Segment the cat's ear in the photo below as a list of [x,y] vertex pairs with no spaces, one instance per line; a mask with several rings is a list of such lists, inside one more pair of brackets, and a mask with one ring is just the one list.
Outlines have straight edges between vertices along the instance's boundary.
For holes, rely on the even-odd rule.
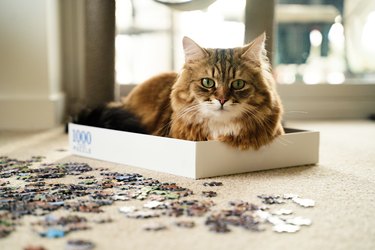
[[248,60],[261,63],[267,60],[267,52],[265,48],[265,45],[266,35],[264,31],[261,35],[256,38],[250,43],[244,46],[243,48],[243,52],[242,57]]
[[185,62],[187,62],[201,59],[207,56],[207,52],[191,39],[185,36],[183,39],[183,46],[185,54]]

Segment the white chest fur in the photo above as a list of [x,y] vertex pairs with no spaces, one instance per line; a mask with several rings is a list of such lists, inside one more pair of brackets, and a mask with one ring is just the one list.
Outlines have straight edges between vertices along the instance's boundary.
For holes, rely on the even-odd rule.
[[226,123],[220,122],[212,121],[208,123],[210,135],[211,135],[212,139],[218,139],[219,136],[233,135],[234,136],[238,135],[241,131],[241,127],[236,123]]

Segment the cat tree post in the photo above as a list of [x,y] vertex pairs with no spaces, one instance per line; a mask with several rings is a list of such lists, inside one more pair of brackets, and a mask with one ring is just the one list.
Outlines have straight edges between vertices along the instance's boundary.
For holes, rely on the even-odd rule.
[[86,65],[86,79],[87,89],[86,87],[87,98],[86,102],[88,106],[96,106],[105,102],[112,101],[114,100],[115,77],[115,59],[114,61],[115,53],[115,1],[89,0],[91,1],[86,1],[86,49],[85,57]]
[[268,1],[260,0],[246,0],[245,19],[245,44],[251,41],[265,31],[267,36],[266,44],[266,48],[270,62],[273,64],[274,38],[273,40],[275,26],[274,22],[275,4],[275,0],[266,0]]
[[115,0],[65,0],[60,2],[61,6],[62,19],[63,69],[63,76],[64,88],[67,94],[67,115],[77,114],[82,108],[89,107],[94,107],[100,104],[114,100],[115,78],[115,5]]

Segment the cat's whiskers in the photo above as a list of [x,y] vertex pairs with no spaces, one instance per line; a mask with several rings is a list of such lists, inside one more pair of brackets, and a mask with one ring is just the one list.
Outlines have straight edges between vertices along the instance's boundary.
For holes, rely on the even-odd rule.
[[[269,125],[269,121],[272,121],[269,116],[261,116],[258,114],[257,113],[258,111],[250,107],[243,107],[244,109],[244,114],[252,119],[249,121],[255,122],[256,124],[266,128],[266,130],[268,130],[273,131],[274,127],[270,124]],[[270,137],[269,139],[271,139]]]
[[193,105],[188,107],[184,109],[180,112],[178,112],[178,114],[176,118],[174,119],[178,120],[182,118],[186,118],[185,116],[190,113],[195,112],[199,109],[199,105],[201,104],[195,104]]
[[[249,108],[250,107],[244,107],[244,113],[248,116],[255,120],[257,123],[267,127],[267,129],[273,129],[269,123],[266,122],[268,121],[272,121],[269,116],[262,116],[263,120],[257,115],[257,111]],[[278,143],[279,143],[284,146],[290,145],[292,142],[283,137],[278,137],[274,140]]]
[[176,120],[180,120],[182,118],[187,114],[192,113],[197,111],[199,107],[199,104],[195,104],[193,105],[183,109],[181,112],[179,112],[177,116],[172,118],[171,119],[171,120],[162,127],[162,130],[166,128],[166,127],[170,127],[172,123],[176,121]]
[[243,107],[245,106],[242,107],[243,112],[247,117],[251,118],[250,122],[254,122],[260,125],[261,124],[263,125],[264,122],[257,113],[257,111],[251,107],[245,107],[247,106]]

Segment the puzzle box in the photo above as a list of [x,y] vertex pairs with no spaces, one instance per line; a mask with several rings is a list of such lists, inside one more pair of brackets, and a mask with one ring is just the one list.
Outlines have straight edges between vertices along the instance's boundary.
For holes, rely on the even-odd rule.
[[218,141],[201,141],[197,142],[177,139],[132,133],[80,125],[69,123],[69,143],[72,154],[147,169],[196,179],[271,169],[296,166],[315,164],[319,161],[319,132],[294,129],[286,129],[286,134],[280,136],[273,142],[257,151],[251,150],[244,151],[238,150]]

